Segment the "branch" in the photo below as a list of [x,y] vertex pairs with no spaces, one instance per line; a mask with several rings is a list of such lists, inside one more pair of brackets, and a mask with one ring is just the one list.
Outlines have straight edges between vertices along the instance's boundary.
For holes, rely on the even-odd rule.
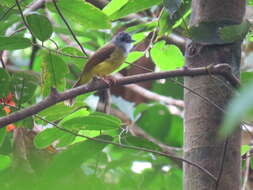
[[84,55],[86,55],[88,58],[88,55],[85,51],[82,45],[77,38],[70,26],[67,21],[63,15],[56,2],[56,0],[52,0],[53,3],[55,8],[56,8],[56,10],[63,21],[67,27],[73,38],[77,43],[79,46]]
[[[50,95],[40,102],[29,107],[13,113],[7,116],[0,118],[0,128],[3,128],[4,126],[20,120],[33,115],[57,103],[77,96],[86,93],[98,90],[109,88],[108,84],[101,80],[93,80],[92,82],[86,85],[83,85],[73,89],[68,90],[62,93],[57,93],[56,89],[52,89],[52,91]],[[229,81],[232,86],[237,87],[239,86],[239,82],[237,78],[232,74],[229,64],[219,64],[208,68],[186,68],[170,71],[161,72],[153,73],[147,73],[129,76],[121,79],[118,79],[109,87],[114,86],[123,85],[151,80],[154,80],[167,78],[189,76],[198,76],[210,74],[216,75],[220,75]]]
[[217,180],[217,178],[210,172],[206,169],[194,162],[190,161],[178,156],[172,155],[168,153],[158,151],[146,148],[130,145],[121,144],[108,140],[106,140],[98,138],[92,138],[88,136],[76,133],[68,129],[61,127],[56,124],[52,122],[50,122],[44,119],[38,115],[35,116],[42,120],[51,124],[56,128],[60,130],[73,135],[77,137],[82,137],[87,139],[93,141],[101,143],[109,144],[122,148],[135,150],[152,153],[158,155],[166,157],[172,159],[178,160],[182,162],[184,162],[197,168],[206,174],[213,180],[216,182]]

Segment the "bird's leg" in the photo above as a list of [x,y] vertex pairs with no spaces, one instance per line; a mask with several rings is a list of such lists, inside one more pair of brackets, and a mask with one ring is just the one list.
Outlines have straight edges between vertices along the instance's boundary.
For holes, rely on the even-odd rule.
[[100,79],[103,80],[109,87],[115,84],[116,84],[116,78],[110,75],[108,76],[104,76]]

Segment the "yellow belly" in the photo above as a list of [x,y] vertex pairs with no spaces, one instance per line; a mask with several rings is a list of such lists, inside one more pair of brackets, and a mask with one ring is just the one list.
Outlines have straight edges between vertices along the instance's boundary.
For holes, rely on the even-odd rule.
[[96,76],[103,77],[110,74],[114,71],[122,64],[123,64],[126,58],[124,55],[124,52],[120,49],[116,49],[112,55],[105,61],[100,63],[93,68],[92,68],[91,72],[93,77]]

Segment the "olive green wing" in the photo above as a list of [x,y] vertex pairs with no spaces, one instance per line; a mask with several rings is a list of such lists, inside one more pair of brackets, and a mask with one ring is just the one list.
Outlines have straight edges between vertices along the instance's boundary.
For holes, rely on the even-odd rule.
[[83,74],[88,72],[93,68],[100,63],[101,63],[107,59],[110,58],[111,54],[115,51],[116,46],[114,44],[110,43],[111,44],[108,44],[98,50],[93,54],[95,55],[92,55],[85,65],[83,70]]

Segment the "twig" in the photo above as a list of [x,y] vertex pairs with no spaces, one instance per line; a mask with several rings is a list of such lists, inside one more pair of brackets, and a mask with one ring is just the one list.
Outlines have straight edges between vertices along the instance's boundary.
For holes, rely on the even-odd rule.
[[[160,101],[158,102],[163,102],[169,105],[175,105],[180,107],[184,107],[184,102],[182,100],[178,100],[173,98],[161,95],[146,89],[138,85],[134,84],[129,84],[131,85],[127,85],[124,87],[133,91],[139,95],[151,100]],[[117,79],[118,78],[122,78],[123,76],[120,74],[116,74]]]
[[[97,80],[85,85],[83,85],[73,89],[68,90],[62,93],[58,93],[54,88],[52,93],[46,98],[40,102],[29,107],[13,113],[7,116],[0,118],[0,128],[3,128],[4,126],[20,120],[32,115],[36,114],[41,111],[57,103],[77,96],[82,94],[98,90],[109,88],[105,82],[101,80]],[[123,85],[140,82],[151,80],[153,80],[183,76],[197,76],[211,74],[224,76],[233,86],[239,86],[238,79],[230,72],[231,77],[227,74],[230,70],[230,66],[226,64],[218,64],[220,65],[215,65],[207,71],[206,68],[195,68],[181,69],[170,71],[161,72],[153,73],[147,73],[129,76],[124,78],[115,80],[115,83],[110,86],[114,86]]]
[[215,190],[218,190],[219,183],[221,179],[223,171],[225,160],[225,156],[227,151],[229,140],[229,139],[227,136],[224,143],[224,145],[222,157],[220,169],[218,174],[216,183],[215,184]]
[[247,152],[246,157],[247,155],[246,159],[246,163],[244,177],[242,188],[241,190],[246,190],[248,180],[250,168],[250,159],[251,161],[250,155],[249,157],[250,152]]
[[[29,62],[29,70],[32,70],[33,68],[33,64],[37,53],[39,49],[39,47],[34,45],[32,46],[32,50]],[[36,41],[36,39],[34,38],[32,38],[33,44],[37,44]]]
[[15,0],[16,2],[16,4],[20,13],[23,23],[34,38],[35,38],[32,31],[26,21],[22,10],[20,5],[18,1],[19,0]]
[[3,58],[3,52],[5,51],[0,51],[0,61],[3,69],[7,69],[6,68]]
[[55,0],[52,0],[53,3],[59,15],[67,27],[75,41],[76,41],[83,53],[85,55],[88,57],[88,55],[85,51],[82,45],[77,38],[70,26],[67,21],[64,17]]
[[93,138],[80,134],[74,132],[65,128],[61,127],[56,124],[52,122],[50,122],[41,117],[37,115],[36,117],[37,117],[42,120],[51,124],[58,129],[62,131],[66,132],[75,136],[82,137],[92,141],[109,144],[122,148],[135,150],[152,153],[154,154],[181,161],[193,166],[199,169],[206,174],[212,179],[217,182],[217,178],[211,173],[208,170],[193,162],[185,159],[181,157],[158,151],[141,147],[116,143],[112,141],[97,138]]
[[9,7],[5,13],[2,13],[4,14],[0,17],[0,21],[2,21],[5,17],[16,5],[15,3],[13,6]]

